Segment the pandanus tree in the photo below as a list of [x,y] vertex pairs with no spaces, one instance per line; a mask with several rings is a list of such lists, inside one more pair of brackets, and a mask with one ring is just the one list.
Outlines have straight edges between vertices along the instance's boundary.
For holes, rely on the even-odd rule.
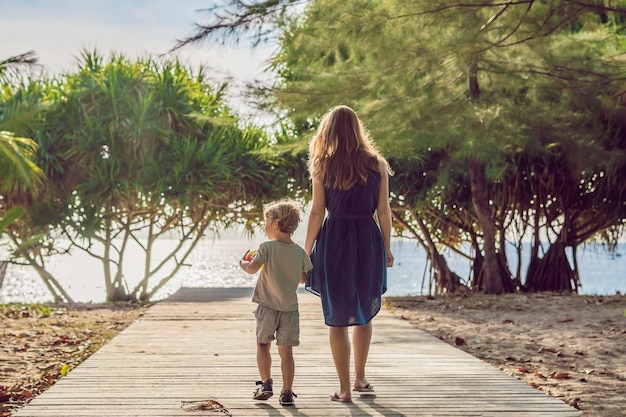
[[[150,58],[133,62],[121,55],[105,60],[99,53],[84,52],[77,71],[49,84],[46,98],[50,102],[32,136],[39,142],[38,158],[48,178],[45,197],[30,206],[28,225],[45,225],[69,242],[68,250],[82,250],[102,264],[107,300],[149,299],[175,276],[198,243],[207,233],[238,223],[246,224],[258,216],[258,208],[267,198],[288,195],[286,173],[275,166],[275,159],[266,150],[268,143],[267,134],[253,126],[242,126],[223,102],[223,86],[211,86],[201,72],[195,74],[175,61],[159,62]],[[47,240],[41,239],[30,244],[24,256],[41,272],[46,267],[27,254],[42,252]],[[143,265],[138,276],[129,276],[129,263]],[[157,247],[165,238],[169,244],[156,255]]]

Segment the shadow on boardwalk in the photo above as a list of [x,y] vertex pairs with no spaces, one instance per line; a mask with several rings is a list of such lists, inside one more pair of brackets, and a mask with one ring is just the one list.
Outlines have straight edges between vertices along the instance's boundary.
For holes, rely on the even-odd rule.
[[[382,311],[374,321],[374,334],[368,364],[368,377],[376,389],[376,397],[354,397],[351,404],[332,403],[328,397],[338,386],[328,344],[327,328],[323,323],[318,297],[300,291],[301,345],[294,349],[296,368],[294,391],[298,394],[295,407],[280,407],[277,394],[265,402],[253,401],[252,395],[258,375],[256,367],[253,304],[250,300],[252,288],[184,288],[175,294],[150,308],[142,319],[135,322],[55,385],[17,413],[15,417],[90,416],[96,417],[221,415],[208,410],[188,411],[182,408],[182,403],[212,399],[224,405],[233,416],[302,416],[313,417],[352,416],[526,416],[580,416],[579,412],[560,401],[531,388],[518,380]],[[281,383],[279,358],[274,347],[273,379],[275,391],[279,391]]]

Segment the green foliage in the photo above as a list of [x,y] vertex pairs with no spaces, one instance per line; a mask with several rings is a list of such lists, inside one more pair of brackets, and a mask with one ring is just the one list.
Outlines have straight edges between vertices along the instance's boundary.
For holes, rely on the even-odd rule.
[[0,314],[7,318],[13,318],[15,319],[27,317],[43,318],[48,317],[52,314],[52,310],[48,306],[41,304],[2,304],[0,307]]
[[[118,54],[105,61],[97,52],[84,52],[78,70],[59,79],[25,86],[10,97],[13,102],[23,106],[31,102],[48,103],[28,130],[39,146],[35,161],[44,169],[47,179],[42,197],[28,205],[26,219],[11,229],[15,248],[20,247],[19,255],[43,268],[44,255],[50,255],[59,250],[55,243],[59,233],[71,242],[73,249],[82,249],[103,263],[108,300],[148,298],[174,276],[198,241],[209,231],[236,224],[252,227],[258,219],[262,203],[294,192],[289,185],[288,171],[278,169],[278,156],[267,151],[270,141],[266,133],[253,126],[242,126],[223,102],[224,86],[213,87],[204,80],[202,73],[195,74],[175,61],[161,63],[151,59],[132,61]],[[144,272],[135,288],[127,290],[124,275],[125,256],[131,245],[139,246],[145,256],[143,260]],[[169,237],[179,238],[166,259],[154,261],[151,255],[156,239]],[[44,233],[33,241],[31,236]]]
[[32,160],[36,150],[36,145],[31,139],[16,137],[7,132],[0,132],[0,192],[12,193],[22,193],[28,191],[36,191],[42,184],[41,171],[37,165]]
[[22,79],[25,72],[28,68],[37,63],[38,59],[36,54],[34,51],[30,51],[14,56],[13,56],[0,60],[0,84],[7,84],[13,81]]
[[346,104],[356,109],[397,172],[391,183],[393,200],[398,216],[417,229],[419,221],[425,221],[429,231],[423,240],[458,248],[462,242],[471,242],[475,254],[481,252],[483,232],[476,216],[466,163],[468,158],[477,159],[484,168],[491,218],[504,237],[518,228],[530,228],[534,236],[549,234],[552,243],[559,240],[573,247],[614,225],[623,224],[626,206],[622,176],[625,157],[623,142],[623,82],[622,37],[624,8],[609,8],[608,1],[585,5],[565,1],[509,3],[493,2],[407,2],[397,1],[335,2],[320,0],[310,2],[300,19],[283,22],[279,38],[282,47],[272,62],[281,77],[275,88],[274,106],[285,110],[296,123],[315,125],[318,117],[336,104]]
[[[481,273],[484,245],[487,268],[494,273],[494,228],[502,252],[506,238],[522,239],[530,229],[537,257],[539,236],[550,235],[550,243],[561,241],[559,248],[574,247],[593,236],[615,236],[623,231],[625,203],[623,181],[624,147],[623,37],[626,9],[619,1],[573,2],[565,0],[520,2],[470,1],[409,2],[394,0],[335,2],[329,0],[228,2],[218,11],[212,10],[214,19],[182,44],[204,40],[226,39],[225,35],[257,34],[256,40],[272,36],[274,26],[279,29],[276,37],[281,47],[271,64],[280,77],[271,94],[262,88],[257,95],[267,100],[263,105],[289,117],[299,137],[312,133],[321,115],[337,104],[348,104],[359,113],[397,172],[391,184],[395,218],[426,245],[432,264],[440,264],[435,247],[441,243],[455,250],[462,241],[469,241],[475,255],[475,273]],[[506,267],[499,266],[506,281]]]
[[[36,111],[22,108],[10,100],[12,90],[9,83],[21,79],[22,74],[20,70],[36,63],[36,57],[33,51],[0,61],[0,236],[23,215],[22,202],[38,195],[43,183],[43,172],[33,161],[37,146],[35,142],[26,137],[20,137],[19,132],[36,116]],[[16,204],[12,206],[6,203],[12,199]]]

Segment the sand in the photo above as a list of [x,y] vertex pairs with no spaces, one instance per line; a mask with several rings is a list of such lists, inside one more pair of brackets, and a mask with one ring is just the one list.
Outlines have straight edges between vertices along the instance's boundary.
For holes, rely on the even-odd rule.
[[395,315],[417,327],[489,363],[507,373],[561,400],[582,411],[584,416],[626,416],[626,296],[618,295],[609,297],[548,294],[513,294],[497,296],[475,295],[436,297],[394,297],[386,299],[387,305]]

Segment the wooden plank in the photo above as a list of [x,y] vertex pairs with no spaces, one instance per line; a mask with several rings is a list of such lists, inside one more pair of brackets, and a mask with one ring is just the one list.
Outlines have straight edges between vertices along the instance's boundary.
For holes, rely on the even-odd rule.
[[[332,403],[328,396],[338,386],[318,297],[301,292],[301,346],[294,348],[296,371],[294,390],[297,394],[296,407],[284,408],[279,405],[277,393],[265,403],[251,399],[258,375],[256,368],[253,305],[250,301],[251,289],[196,289],[182,291],[150,308],[144,316],[126,329],[56,384],[13,415],[17,417],[68,416],[100,417],[220,415],[207,410],[189,412],[181,408],[181,401],[198,401],[212,398],[227,406],[233,416],[310,416],[314,417],[359,416],[551,416],[568,417],[581,415],[578,411],[471,356],[419,330],[383,310],[374,321],[374,334],[368,364],[368,377],[376,389],[376,397],[353,397],[353,404]],[[274,346],[272,367],[275,393],[281,389],[280,362]]]

